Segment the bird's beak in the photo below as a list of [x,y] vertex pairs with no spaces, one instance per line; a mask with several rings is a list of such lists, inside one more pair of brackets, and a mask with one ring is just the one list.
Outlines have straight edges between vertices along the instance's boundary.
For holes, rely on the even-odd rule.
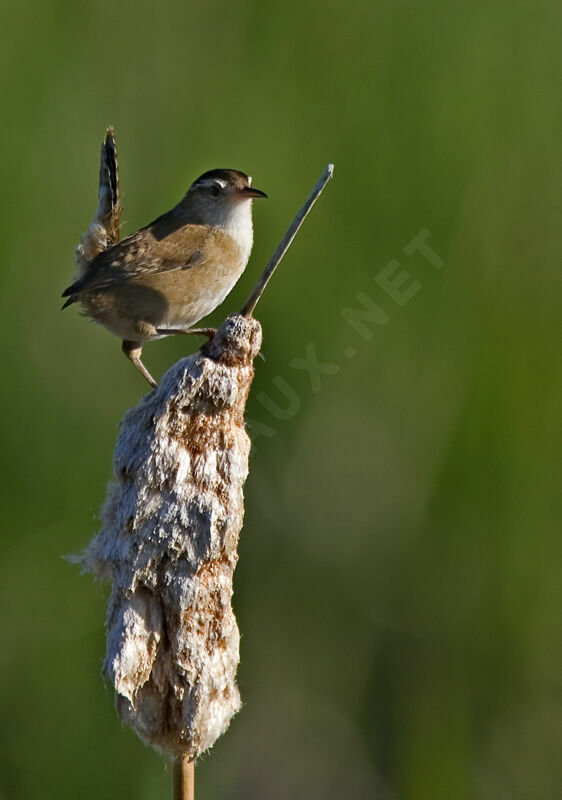
[[239,194],[247,198],[267,198],[267,194],[260,190],[252,187],[246,187],[240,190],[239,189]]

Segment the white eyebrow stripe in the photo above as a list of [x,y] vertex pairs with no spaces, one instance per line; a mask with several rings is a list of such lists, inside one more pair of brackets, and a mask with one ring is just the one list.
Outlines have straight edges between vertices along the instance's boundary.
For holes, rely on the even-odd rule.
[[202,187],[210,187],[218,185],[223,189],[227,187],[227,181],[219,178],[207,178],[203,180],[198,180],[195,185]]

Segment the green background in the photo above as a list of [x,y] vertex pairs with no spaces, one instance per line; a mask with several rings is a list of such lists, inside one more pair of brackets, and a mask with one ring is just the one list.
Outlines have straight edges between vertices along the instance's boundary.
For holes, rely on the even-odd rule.
[[[73,249],[95,211],[99,145],[109,122],[117,128],[126,234],[173,205],[200,172],[222,166],[245,170],[270,197],[255,206],[255,247],[245,276],[211,321],[239,308],[295,212],[330,160],[337,170],[257,308],[265,339],[248,408],[255,435],[234,601],[242,638],[239,680],[245,705],[227,733],[197,767],[197,798],[366,798],[411,800],[555,800],[561,793],[561,555],[556,487],[561,385],[559,366],[560,212],[556,194],[562,123],[556,88],[561,21],[559,4],[544,2],[292,2],[21,2],[0,11],[2,104],[1,150],[2,412],[1,702],[0,791],[1,800],[110,797],[141,800],[171,797],[170,767],[117,721],[110,690],[101,680],[106,590],[61,558],[80,551],[96,532],[119,420],[147,388],[123,357],[118,340],[70,310],[61,315],[59,294],[73,276]],[[393,258],[422,287],[401,306],[374,280]],[[145,346],[146,365],[158,376],[197,343],[178,338]],[[366,339],[341,315],[363,293],[385,311],[386,325],[369,323]],[[308,371],[289,366],[312,342],[320,361],[340,368],[313,387]],[[424,228],[445,266],[437,270],[420,252],[407,256],[403,248]],[[289,384],[296,412],[279,390]]]

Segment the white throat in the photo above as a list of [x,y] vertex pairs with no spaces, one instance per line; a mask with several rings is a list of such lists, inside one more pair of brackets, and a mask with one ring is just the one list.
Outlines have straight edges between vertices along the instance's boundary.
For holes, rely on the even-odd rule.
[[226,217],[220,223],[238,244],[244,255],[246,262],[249,257],[252,248],[253,238],[252,211],[252,200],[243,200],[233,203]]

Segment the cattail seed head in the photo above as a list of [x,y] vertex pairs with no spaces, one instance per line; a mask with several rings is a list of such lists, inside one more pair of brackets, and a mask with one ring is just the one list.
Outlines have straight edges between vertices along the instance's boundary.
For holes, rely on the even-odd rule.
[[114,456],[115,478],[102,511],[102,530],[79,559],[85,569],[112,583],[106,618],[107,645],[103,671],[115,688],[117,713],[148,743],[171,754],[196,758],[224,732],[241,704],[235,677],[239,659],[239,632],[231,606],[233,574],[238,559],[237,546],[243,519],[243,486],[248,473],[250,442],[244,427],[244,409],[254,373],[252,363],[261,346],[261,327],[255,319],[233,314],[221,325],[214,339],[196,353],[171,367],[159,386],[124,416]]

